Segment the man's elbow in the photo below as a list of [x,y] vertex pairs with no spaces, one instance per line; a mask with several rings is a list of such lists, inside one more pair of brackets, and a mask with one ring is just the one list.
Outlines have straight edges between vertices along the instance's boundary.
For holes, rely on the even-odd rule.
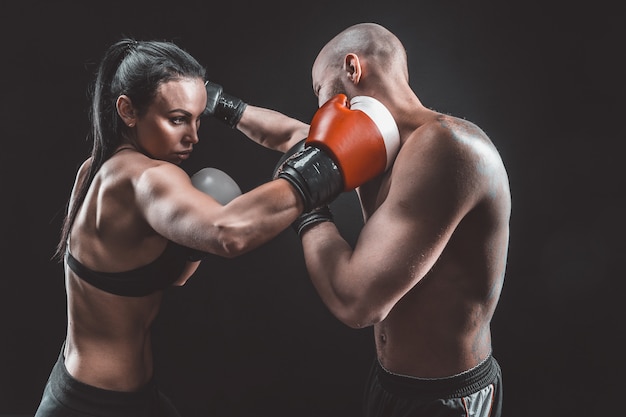
[[350,306],[345,305],[333,308],[334,315],[344,324],[354,329],[359,329],[368,327],[379,323],[386,318],[387,313],[380,309],[374,308],[370,305],[362,304],[357,302]]

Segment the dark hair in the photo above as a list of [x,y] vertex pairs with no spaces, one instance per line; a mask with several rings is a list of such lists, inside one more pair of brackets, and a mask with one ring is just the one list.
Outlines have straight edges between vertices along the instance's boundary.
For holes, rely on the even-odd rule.
[[92,140],[91,161],[87,173],[76,186],[73,200],[70,204],[62,227],[60,239],[54,256],[59,260],[63,259],[69,234],[79,208],[82,204],[95,175],[106,160],[111,157],[116,148],[120,145],[128,129],[117,113],[116,104],[117,98],[123,94],[130,98],[140,117],[144,115],[153,100],[160,85],[174,79],[185,78],[200,78],[205,80],[206,70],[195,58],[172,42],[162,41],[142,41],[126,38],[116,42],[107,49],[98,67],[95,79],[90,89],[91,105],[89,116],[91,123],[90,139]]

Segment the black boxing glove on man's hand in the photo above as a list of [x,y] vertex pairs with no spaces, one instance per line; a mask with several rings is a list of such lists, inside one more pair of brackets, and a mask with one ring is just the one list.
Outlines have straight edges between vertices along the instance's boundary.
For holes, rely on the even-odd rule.
[[207,99],[206,114],[213,116],[219,120],[233,128],[235,128],[248,104],[238,98],[230,95],[223,92],[223,87],[220,85],[206,80],[205,85],[207,93]]

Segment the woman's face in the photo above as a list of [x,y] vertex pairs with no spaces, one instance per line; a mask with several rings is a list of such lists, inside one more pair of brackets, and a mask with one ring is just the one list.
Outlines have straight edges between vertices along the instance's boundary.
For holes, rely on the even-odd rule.
[[137,142],[149,155],[156,159],[164,160],[175,164],[179,164],[188,158],[195,144],[199,141],[197,133],[200,126],[200,119],[206,107],[207,96],[203,80],[199,78],[184,78],[170,81],[161,85],[157,91],[155,98],[148,108],[146,114],[137,120],[135,131]]

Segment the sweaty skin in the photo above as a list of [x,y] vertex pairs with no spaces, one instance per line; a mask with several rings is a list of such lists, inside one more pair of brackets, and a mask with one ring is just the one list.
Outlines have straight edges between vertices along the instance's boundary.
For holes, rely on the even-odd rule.
[[[349,288],[355,298],[353,308],[366,310],[356,316],[366,321],[352,325],[374,325],[376,345],[379,359],[384,367],[396,373],[425,377],[442,377],[456,374],[479,364],[491,351],[490,321],[499,297],[505,270],[508,235],[509,190],[503,166],[492,144],[477,127],[468,122],[434,113],[433,118],[419,127],[404,143],[392,170],[373,183],[368,184],[359,190],[366,223],[350,260],[358,268],[344,274],[363,274],[360,298],[353,282]],[[369,253],[379,252],[380,263],[372,264]],[[375,236],[390,236],[382,241]]]
[[[314,88],[321,104],[339,90],[352,95],[368,95],[376,97],[389,108],[401,133],[401,148],[391,169],[381,176],[357,189],[362,207],[365,223],[353,250],[343,239],[333,223],[322,223],[303,234],[302,241],[308,270],[315,286],[325,303],[338,319],[355,328],[373,325],[378,358],[385,368],[395,373],[429,378],[454,375],[478,365],[491,351],[490,322],[498,301],[504,278],[509,234],[510,196],[507,174],[497,150],[484,132],[471,122],[436,112],[423,106],[409,86],[405,54],[393,34],[376,32],[382,49],[371,48],[349,33],[337,37],[326,45],[319,54],[312,69]],[[373,24],[370,30],[379,31]]]
[[[178,165],[187,157],[199,140],[197,133],[206,102],[206,91],[202,79],[182,79],[163,83],[146,114],[137,117],[128,100],[122,96],[118,103],[121,115],[136,130],[135,141],[123,143],[112,157],[105,161],[95,177],[74,221],[68,242],[71,254],[89,269],[102,272],[129,271],[153,261],[163,252],[169,240],[191,248],[224,257],[234,257],[253,249],[266,242],[288,227],[302,211],[302,204],[296,191],[284,180],[272,181],[238,197],[224,205],[194,187],[189,176]],[[153,373],[150,327],[157,314],[162,298],[163,290],[141,297],[120,296],[105,292],[87,283],[66,267],[65,276],[68,305],[68,325],[65,346],[65,365],[72,376],[82,382],[96,387],[118,391],[134,391],[148,382]],[[198,268],[199,262],[189,262],[179,277],[173,277],[174,285],[183,285]],[[91,159],[87,159],[79,170],[75,186],[84,180]]]
[[[304,231],[301,236],[307,271],[323,302],[340,321],[353,328],[373,326],[378,359],[385,369],[398,374],[428,378],[452,376],[477,366],[491,353],[491,321],[503,286],[508,248],[511,200],[507,173],[497,150],[484,131],[471,122],[435,111],[424,106],[409,85],[406,54],[400,41],[385,29],[373,24],[363,24],[342,32],[323,47],[312,66],[313,89],[320,106],[337,94],[374,97],[387,107],[398,125],[401,146],[392,167],[383,174],[357,188],[365,223],[353,248],[348,245],[333,222],[321,222]],[[243,127],[255,124],[252,112],[242,116]],[[294,143],[290,141],[285,144],[264,144],[277,149],[289,149]]]

